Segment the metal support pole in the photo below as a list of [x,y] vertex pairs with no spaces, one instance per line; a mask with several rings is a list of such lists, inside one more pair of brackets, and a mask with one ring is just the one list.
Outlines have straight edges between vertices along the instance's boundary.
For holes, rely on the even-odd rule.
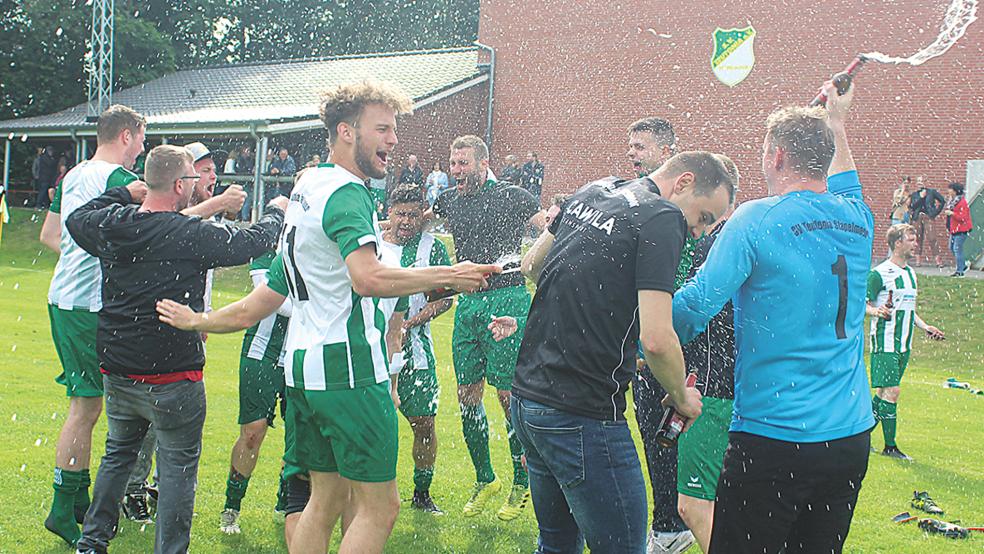
[[81,145],[81,151],[82,155],[81,157],[82,161],[84,161],[88,159],[88,147],[87,149],[88,142],[86,138],[82,138]]
[[256,143],[254,171],[253,194],[253,200],[252,221],[256,221],[262,215],[264,204],[264,183],[261,176],[268,143],[268,137],[262,136],[257,139]]
[[8,191],[10,169],[11,147],[11,141],[8,137],[5,142],[4,162],[3,177],[3,190]]

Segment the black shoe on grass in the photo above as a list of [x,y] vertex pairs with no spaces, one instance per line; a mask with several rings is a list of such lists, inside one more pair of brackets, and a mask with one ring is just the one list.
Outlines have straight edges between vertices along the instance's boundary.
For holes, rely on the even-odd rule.
[[903,461],[912,462],[915,460],[904,453],[896,446],[885,446],[881,454],[888,457],[898,459]]
[[434,515],[444,515],[444,512],[438,508],[427,491],[423,491],[415,490],[411,503],[412,508]]

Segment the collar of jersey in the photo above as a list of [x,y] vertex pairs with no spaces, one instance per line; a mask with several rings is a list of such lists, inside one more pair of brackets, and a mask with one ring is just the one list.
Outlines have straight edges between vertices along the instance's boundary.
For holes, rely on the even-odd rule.
[[336,166],[334,165],[336,164],[324,162],[326,163],[321,163],[317,165],[317,167],[322,168],[331,168]]

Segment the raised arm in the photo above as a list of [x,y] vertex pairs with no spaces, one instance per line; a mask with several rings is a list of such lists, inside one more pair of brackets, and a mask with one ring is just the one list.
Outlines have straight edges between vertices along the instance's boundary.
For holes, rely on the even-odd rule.
[[98,229],[104,217],[102,210],[115,204],[124,205],[141,202],[146,194],[146,185],[141,181],[134,181],[124,187],[115,187],[74,210],[64,222],[74,241],[88,253],[94,256],[98,256]]
[[846,132],[846,123],[853,99],[854,89],[853,83],[844,95],[839,95],[832,81],[827,81],[822,89],[827,96],[826,106],[828,111],[830,126],[834,133],[835,149],[834,156],[828,171],[828,176],[830,176],[849,171],[856,171],[856,166],[848,142]]
[[283,205],[287,203],[285,198],[279,197],[271,201],[266,211],[259,221],[249,227],[240,229],[233,226],[205,220],[199,222],[197,226],[190,230],[195,235],[189,242],[195,249],[195,256],[201,259],[207,267],[224,267],[242,265],[274,248],[283,225],[284,218]]
[[246,199],[246,194],[241,185],[231,185],[221,194],[210,198],[194,206],[190,206],[181,211],[182,215],[193,216],[197,216],[203,219],[207,219],[221,213],[238,213],[242,207]]

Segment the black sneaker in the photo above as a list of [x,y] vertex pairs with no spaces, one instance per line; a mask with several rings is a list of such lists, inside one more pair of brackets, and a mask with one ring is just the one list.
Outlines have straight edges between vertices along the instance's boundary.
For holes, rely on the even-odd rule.
[[142,523],[153,523],[149,510],[147,502],[147,495],[144,493],[136,493],[134,494],[126,494],[121,505],[123,515],[129,520]]
[[913,463],[914,459],[904,453],[896,446],[885,446],[881,454],[885,456]]
[[434,515],[444,515],[444,512],[437,507],[430,495],[428,491],[423,491],[415,490],[411,503],[411,507],[420,511]]

